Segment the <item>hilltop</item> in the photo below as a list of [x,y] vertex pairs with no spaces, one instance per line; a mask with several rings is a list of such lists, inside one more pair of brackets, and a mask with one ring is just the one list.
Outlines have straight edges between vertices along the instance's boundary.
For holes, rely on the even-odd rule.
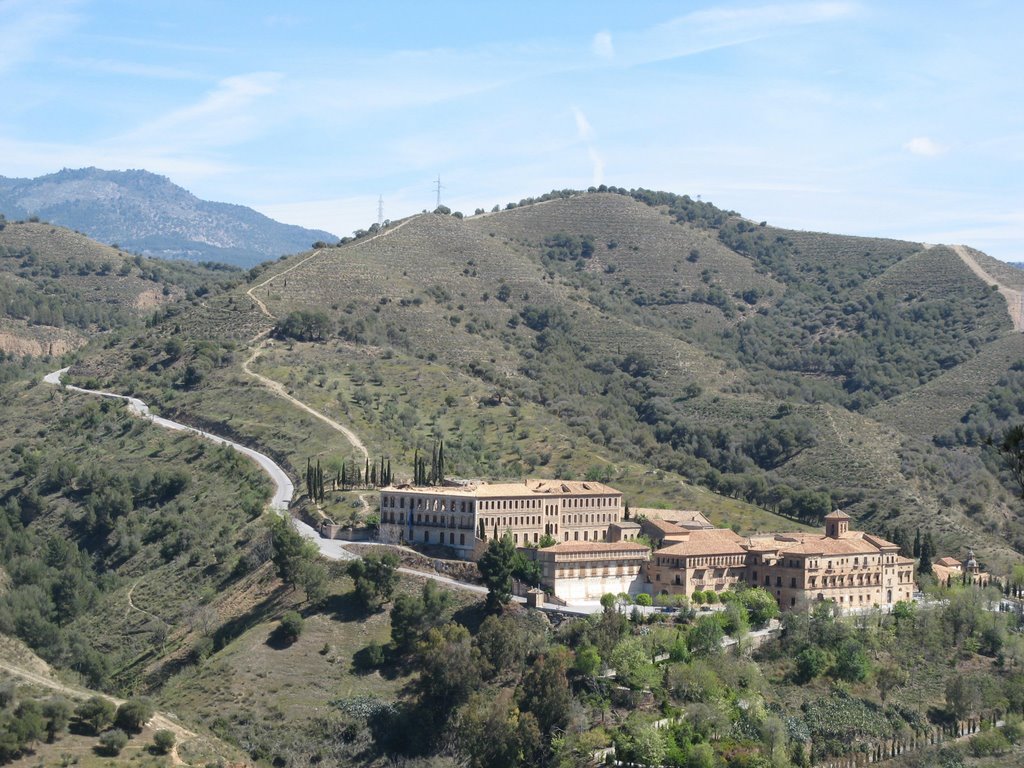
[[10,219],[37,218],[83,232],[96,240],[150,256],[197,261],[211,261],[250,267],[264,260],[304,250],[317,241],[335,241],[336,237],[327,232],[283,224],[244,206],[201,200],[165,177],[142,170],[108,171],[94,168],[61,171],[32,179],[0,177],[0,212]]

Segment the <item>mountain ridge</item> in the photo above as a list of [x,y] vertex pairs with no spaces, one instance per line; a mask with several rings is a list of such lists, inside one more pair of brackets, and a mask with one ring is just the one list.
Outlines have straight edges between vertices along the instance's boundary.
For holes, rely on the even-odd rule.
[[338,238],[330,233],[278,222],[246,206],[202,200],[163,176],[143,170],[111,171],[91,168],[69,169],[31,179],[0,177],[0,211],[10,219],[38,217],[59,225],[78,230],[101,242],[116,243],[122,248],[164,258],[184,258],[194,261],[214,261],[247,267],[285,254],[306,250],[315,241],[333,241]]

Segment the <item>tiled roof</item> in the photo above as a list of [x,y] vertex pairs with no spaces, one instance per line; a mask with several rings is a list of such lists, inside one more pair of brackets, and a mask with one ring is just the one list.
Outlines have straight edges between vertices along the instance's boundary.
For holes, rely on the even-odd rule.
[[676,524],[684,529],[692,529],[695,523],[699,528],[711,528],[711,524],[703,513],[697,510],[675,510],[648,508],[631,508],[631,512],[636,515],[641,515],[650,521],[658,520]]
[[601,483],[588,481],[554,480],[542,480],[533,479],[518,483],[488,483],[484,481],[473,481],[462,485],[440,486],[414,486],[410,484],[395,485],[380,489],[384,492],[399,492],[435,496],[466,497],[486,499],[495,498],[524,497],[534,498],[539,495],[564,496],[621,495],[620,491]]
[[837,538],[832,538],[822,534],[794,533],[777,534],[750,538],[749,549],[756,551],[777,551],[783,554],[822,555],[845,555],[876,554],[885,549],[897,547],[896,545],[878,537],[858,531],[851,531]]
[[687,530],[673,523],[659,519],[647,519],[646,522],[648,526],[652,527],[663,534],[684,534],[688,532]]
[[649,548],[645,545],[637,542],[622,541],[609,543],[603,542],[567,542],[538,550],[539,554],[549,553],[558,554],[576,554],[580,553],[595,554],[601,554],[611,556],[617,553],[624,553],[635,555],[649,552]]
[[947,556],[939,559],[935,561],[934,565],[938,565],[949,568],[961,567],[961,562],[952,557]]
[[681,557],[734,554],[745,554],[746,550],[744,546],[745,540],[729,529],[689,530],[685,538],[681,537],[679,543],[675,543],[658,550],[656,554]]

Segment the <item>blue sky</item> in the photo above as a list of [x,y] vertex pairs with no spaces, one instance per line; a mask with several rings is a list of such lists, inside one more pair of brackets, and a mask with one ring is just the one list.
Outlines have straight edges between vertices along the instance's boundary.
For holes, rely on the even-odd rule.
[[433,180],[441,175],[443,203],[467,213],[558,188],[601,184],[662,189],[695,196],[779,226],[969,244],[1005,260],[1024,262],[1024,2],[961,2],[630,3],[262,2],[0,0],[0,176],[37,176],[67,167],[142,168],[164,174],[202,198],[250,205],[280,220],[347,234],[376,220],[378,194],[384,197],[385,217],[396,218],[434,206]]

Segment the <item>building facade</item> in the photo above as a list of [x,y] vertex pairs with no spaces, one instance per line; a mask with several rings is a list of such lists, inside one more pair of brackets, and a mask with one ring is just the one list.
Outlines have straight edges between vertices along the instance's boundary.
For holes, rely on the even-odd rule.
[[488,540],[510,533],[518,546],[537,545],[546,534],[560,543],[608,541],[609,525],[619,522],[622,515],[622,493],[598,482],[550,480],[527,480],[522,483],[472,483],[422,487],[403,484],[386,487],[380,491],[380,529],[381,541],[442,545],[449,548],[455,556],[464,559],[476,559]]
[[629,541],[612,542],[569,542],[533,551],[532,555],[541,567],[543,586],[557,597],[567,602],[590,602],[598,600],[606,593],[618,594],[627,593],[635,595],[644,591],[641,571],[650,558],[650,550],[646,545]]
[[655,552],[648,570],[654,591],[690,595],[696,590],[722,592],[740,582],[762,587],[774,595],[783,610],[805,610],[816,602],[832,600],[843,610],[888,606],[913,599],[914,587],[914,560],[900,556],[898,545],[867,533],[849,530],[850,517],[839,510],[826,516],[824,534],[782,533],[743,538],[726,530],[692,531],[688,540],[675,542]]

